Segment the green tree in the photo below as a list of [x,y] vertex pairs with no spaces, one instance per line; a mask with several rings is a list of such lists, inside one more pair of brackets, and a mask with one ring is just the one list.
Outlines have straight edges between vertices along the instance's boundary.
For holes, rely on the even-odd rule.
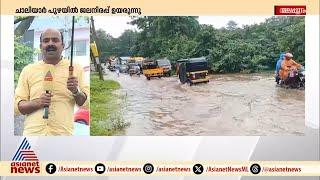
[[16,16],[14,22],[14,24],[18,24],[19,22],[19,25],[15,28],[14,33],[17,36],[23,36],[24,33],[28,30],[32,23],[35,17],[33,16],[24,16],[26,17],[20,16]]
[[137,54],[147,57],[156,57],[163,56],[165,52],[171,52],[173,47],[179,48],[169,43],[174,39],[179,39],[180,36],[184,43],[186,39],[193,39],[198,31],[199,27],[199,24],[196,17],[188,16],[161,16],[159,17],[138,17],[134,18],[131,22],[132,25],[136,25],[141,31],[137,39],[137,42],[134,49]]
[[135,48],[134,45],[136,44],[137,40],[138,33],[134,31],[130,30],[125,30],[125,33],[124,31],[118,39],[117,37],[116,44],[117,44],[116,48],[117,53],[115,54],[118,56],[132,56],[136,53],[134,53]]
[[132,31],[126,31],[118,38],[113,38],[109,36],[101,36],[105,45],[113,55],[122,56],[140,56],[152,58],[159,58],[166,57],[174,63],[177,59],[205,56],[212,71],[221,73],[226,72],[254,72],[262,70],[272,70],[281,52],[291,52],[296,60],[300,63],[304,64],[305,60],[305,21],[304,17],[273,17],[266,19],[266,21],[259,24],[246,25],[241,28],[237,27],[236,21],[228,21],[226,28],[217,29],[210,25],[200,25],[197,20],[197,17],[188,16],[180,17],[176,16],[164,17],[147,16],[145,17],[133,17],[130,24],[136,25],[139,30],[138,32]]
[[15,84],[16,84],[19,77],[20,73],[25,66],[33,62],[33,55],[35,54],[35,50],[21,43],[21,37],[14,36],[14,78]]
[[101,61],[103,62],[105,61],[107,57],[115,55],[117,52],[116,47],[115,38],[114,38],[109,34],[107,34],[104,30],[100,29],[96,31],[97,39],[99,39],[99,46],[101,57]]
[[230,31],[232,31],[236,29],[237,27],[237,23],[234,21],[232,20],[228,22],[227,25],[226,29]]

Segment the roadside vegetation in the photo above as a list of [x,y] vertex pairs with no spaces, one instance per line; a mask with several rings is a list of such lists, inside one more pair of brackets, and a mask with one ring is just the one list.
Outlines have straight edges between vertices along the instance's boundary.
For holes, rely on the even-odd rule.
[[21,42],[21,37],[14,36],[14,83],[16,87],[16,85],[20,74],[23,68],[24,67],[33,62],[33,55],[35,54],[36,50],[22,43]]
[[210,25],[199,24],[198,17],[184,16],[171,16],[167,17],[163,16],[151,16],[147,17],[133,17],[130,24],[138,26],[139,31],[126,30],[119,38],[114,38],[102,30],[97,30],[97,35],[100,42],[99,46],[104,57],[113,56],[139,56],[153,58],[159,58],[168,57],[173,65],[178,59],[206,56],[211,72],[218,73],[232,73],[243,72],[250,73],[268,70],[274,70],[276,62],[281,52],[290,52],[294,55],[294,59],[298,62],[304,65],[305,59],[305,17],[278,17],[274,16],[259,24],[247,25],[239,27],[237,23],[233,21],[229,21],[224,28],[216,28]]
[[120,85],[118,82],[111,80],[107,80],[103,81],[99,80],[98,73],[91,73],[90,94],[90,109],[92,110],[90,114],[91,118],[90,131],[91,136],[108,136],[116,134],[124,129],[128,125],[122,117],[121,111],[122,107],[125,102],[125,98],[115,93],[116,90],[120,89]]

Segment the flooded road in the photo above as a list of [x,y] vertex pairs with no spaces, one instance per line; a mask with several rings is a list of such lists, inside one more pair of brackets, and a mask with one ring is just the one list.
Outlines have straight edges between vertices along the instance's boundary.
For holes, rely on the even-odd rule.
[[122,73],[118,78],[115,73],[108,71],[104,78],[114,80],[119,82],[121,86],[120,92],[127,97],[124,109],[122,110],[124,119],[131,124],[120,135],[203,135],[201,136],[217,135],[221,136],[230,135],[304,135],[305,114],[304,91],[291,89],[286,89],[275,87],[274,79],[272,74],[239,74],[211,75],[209,84],[198,84],[190,87],[188,84],[181,85],[177,77],[161,78],[157,78],[147,81],[144,75],[131,77]]

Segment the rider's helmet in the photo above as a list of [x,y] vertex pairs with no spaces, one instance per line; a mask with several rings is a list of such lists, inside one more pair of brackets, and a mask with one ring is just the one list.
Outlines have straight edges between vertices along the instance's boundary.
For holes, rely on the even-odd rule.
[[292,58],[294,56],[290,53],[286,53],[285,56],[285,57]]

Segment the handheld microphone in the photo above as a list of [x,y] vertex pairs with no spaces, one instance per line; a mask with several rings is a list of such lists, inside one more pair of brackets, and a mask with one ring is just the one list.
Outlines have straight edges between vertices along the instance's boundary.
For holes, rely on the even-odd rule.
[[[43,86],[44,89],[46,93],[50,94],[52,90],[52,83],[53,79],[50,69],[46,74],[44,79]],[[48,119],[49,115],[49,106],[45,106],[44,109],[43,119]]]

